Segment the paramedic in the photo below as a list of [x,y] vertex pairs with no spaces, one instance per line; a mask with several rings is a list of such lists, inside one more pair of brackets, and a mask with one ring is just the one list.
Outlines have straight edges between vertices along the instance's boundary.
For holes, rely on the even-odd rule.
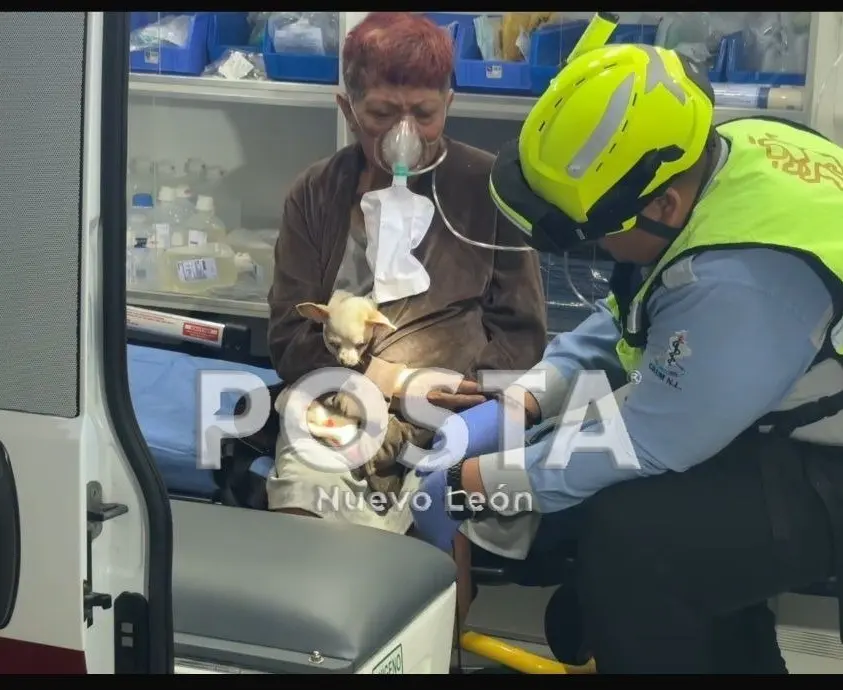
[[[566,65],[523,124],[519,142],[501,150],[492,174],[492,194],[501,210],[520,224],[534,246],[558,252],[583,239],[597,242],[617,260],[610,298],[575,330],[552,341],[535,370],[546,372],[547,388],[525,394],[527,417],[534,422],[559,416],[579,371],[604,370],[616,388],[630,381],[619,414],[635,453],[627,458],[608,435],[602,450],[571,451],[566,466],[546,467],[553,434],[528,446],[522,470],[502,468],[505,451],[479,454],[426,476],[421,488],[435,499],[430,510],[415,512],[416,528],[430,541],[448,549],[458,526],[475,542],[498,553],[517,553],[510,524],[506,544],[494,544],[493,529],[501,519],[487,503],[479,512],[444,499],[446,489],[491,494],[499,486],[531,492],[534,511],[517,517],[541,520],[533,543],[575,538],[579,568],[578,593],[588,647],[601,673],[785,673],[766,599],[841,576],[843,513],[843,321],[843,149],[804,128],[768,119],[739,119],[713,128],[713,93],[702,72],[670,50],[625,45],[598,49]],[[471,433],[498,411],[494,401],[462,413]],[[620,428],[603,417],[590,433]],[[576,514],[579,527],[567,534],[566,518]],[[485,543],[473,538],[484,527]],[[722,653],[732,645],[730,663]]]
[[[462,242],[445,227],[432,202],[432,176],[436,178],[439,200],[450,221],[473,240],[490,244],[524,244],[522,233],[498,212],[488,194],[488,181],[495,156],[444,136],[443,131],[453,95],[450,85],[454,56],[450,34],[422,16],[410,13],[373,12],[349,33],[343,48],[343,78],[346,92],[336,99],[357,142],[308,168],[294,183],[286,199],[276,253],[274,281],[269,296],[268,346],[275,370],[287,385],[318,369],[339,365],[325,345],[320,324],[305,320],[295,307],[302,302],[326,303],[337,288],[358,295],[371,294],[397,331],[377,334],[363,373],[378,385],[387,400],[393,398],[408,367],[444,367],[472,377],[477,370],[529,368],[540,356],[546,344],[546,320],[539,260],[535,252],[498,252]],[[315,503],[318,488],[358,494],[363,488],[358,478],[314,469],[301,462],[295,448],[279,443],[267,486],[269,508],[367,524],[379,520],[358,503],[344,512],[329,504],[324,514]],[[390,134],[404,127],[424,150],[427,171],[408,177],[413,208],[387,209],[392,178],[384,144]],[[390,223],[413,212],[417,220],[410,238]],[[442,393],[432,401],[451,409],[463,403],[461,396]],[[413,524],[408,507],[404,511],[403,533]]]

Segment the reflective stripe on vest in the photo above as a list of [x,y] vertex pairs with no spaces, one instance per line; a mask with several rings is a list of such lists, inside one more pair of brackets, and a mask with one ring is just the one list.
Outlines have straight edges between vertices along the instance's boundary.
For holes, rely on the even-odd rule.
[[[621,324],[619,306],[613,294],[608,297],[607,305],[623,333],[636,334],[642,329],[642,317],[654,284],[663,271],[679,259],[708,250],[724,248],[762,248],[780,249],[806,257],[828,287],[839,310],[843,296],[843,149],[815,135],[778,122],[748,119],[720,125],[716,131],[729,142],[730,150],[726,162],[712,180],[706,193],[696,206],[687,225],[641,286],[631,303],[625,324]],[[617,354],[627,374],[638,368],[644,351],[621,338],[617,345]],[[843,357],[843,322],[842,318],[830,331],[829,339],[835,351]]]

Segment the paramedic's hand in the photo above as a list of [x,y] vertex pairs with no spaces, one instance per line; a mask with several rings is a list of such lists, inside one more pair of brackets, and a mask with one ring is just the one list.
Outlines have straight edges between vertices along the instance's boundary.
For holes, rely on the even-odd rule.
[[415,526],[421,538],[444,551],[450,553],[453,547],[453,542],[461,523],[450,516],[447,510],[446,497],[447,492],[446,471],[440,470],[427,475],[420,485],[418,491],[427,495],[430,500],[411,500],[410,504]]
[[[446,470],[450,466],[466,457],[475,457],[499,450],[502,406],[497,400],[490,400],[464,411],[458,415],[449,416],[435,436],[432,443],[432,450],[442,452],[431,458],[430,463],[423,463],[416,472],[422,476],[438,469]],[[468,444],[465,453],[457,457],[449,451],[448,440],[460,437],[467,433]]]

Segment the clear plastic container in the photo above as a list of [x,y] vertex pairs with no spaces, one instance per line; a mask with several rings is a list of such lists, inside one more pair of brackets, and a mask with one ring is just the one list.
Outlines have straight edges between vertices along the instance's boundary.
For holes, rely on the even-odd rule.
[[177,210],[179,217],[179,224],[183,226],[187,221],[195,212],[194,204],[192,200],[192,192],[189,186],[182,184],[174,187],[175,201]]
[[152,233],[150,239],[149,246],[165,249],[171,246],[173,234],[180,229],[182,222],[182,215],[176,202],[175,190],[171,187],[163,186],[158,193],[158,203],[152,215]]
[[264,237],[260,235],[258,231],[243,229],[235,229],[226,236],[226,242],[236,252],[248,255],[253,264],[253,275],[256,291],[261,292],[267,290],[271,285],[274,268],[274,246],[266,242]]
[[227,228],[235,228],[240,226],[242,213],[240,201],[229,193],[226,188],[227,184],[227,171],[219,166],[210,166],[206,168],[205,177],[202,183],[197,189],[198,194],[213,197],[215,205],[215,212]]
[[134,157],[130,164],[127,177],[127,202],[130,206],[134,205],[134,197],[138,195],[146,195],[153,196],[155,192],[153,176],[153,165],[150,159],[143,157]]
[[187,233],[187,245],[199,245],[207,243],[215,243],[226,242],[226,229],[221,219],[215,215],[214,199],[210,196],[198,195],[196,204],[195,211],[185,224],[185,229]]
[[144,244],[152,233],[153,212],[153,200],[151,194],[139,193],[133,196],[133,202],[127,217],[127,231],[132,238],[131,246],[135,246],[135,240],[143,240]]
[[185,173],[183,182],[190,188],[191,192],[192,200],[195,201],[205,180],[206,165],[201,159],[195,158],[191,158],[186,161],[184,168]]
[[159,271],[159,264],[162,251],[151,247],[136,245],[127,249],[127,267],[126,286],[128,290],[145,291],[155,291],[159,289],[158,275]]
[[163,253],[161,269],[162,287],[163,291],[187,294],[201,294],[213,290],[230,287],[236,284],[240,271],[249,271],[251,264],[248,258],[237,254],[227,245],[219,243],[210,243],[198,246],[173,247]]
[[169,187],[173,188],[180,183],[180,178],[175,164],[170,160],[162,160],[155,163],[154,170],[154,182],[156,199],[162,187]]

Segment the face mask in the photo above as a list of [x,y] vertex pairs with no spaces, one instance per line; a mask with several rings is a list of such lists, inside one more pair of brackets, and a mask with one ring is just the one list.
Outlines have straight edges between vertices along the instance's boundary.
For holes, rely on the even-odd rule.
[[374,141],[374,162],[385,171],[395,176],[404,178],[429,172],[441,164],[448,154],[444,140],[441,136],[432,142],[426,141],[419,131],[415,119],[408,115],[403,117],[387,131],[379,134],[370,132],[362,123],[353,105],[348,101],[350,110],[359,130]]
[[406,115],[388,131],[376,140],[374,150],[376,161],[380,167],[398,177],[406,177],[425,173],[438,166],[447,155],[443,138],[439,138],[434,142],[428,142],[422,137],[414,120]]

